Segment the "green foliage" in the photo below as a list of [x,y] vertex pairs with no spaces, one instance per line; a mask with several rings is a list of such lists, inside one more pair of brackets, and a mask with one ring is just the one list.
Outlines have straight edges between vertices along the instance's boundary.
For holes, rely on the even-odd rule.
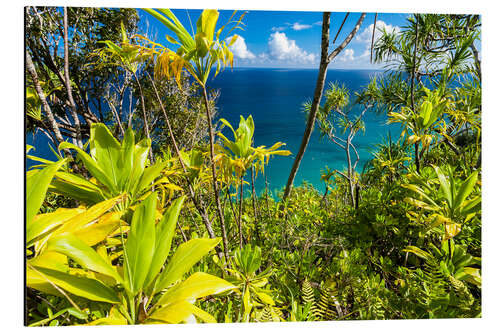
[[[263,177],[271,155],[289,155],[280,141],[269,147],[254,147],[255,125],[252,116],[241,118],[237,129],[224,119],[211,157],[206,145],[182,144],[179,155],[173,158],[171,146],[160,147],[152,165],[147,160],[152,141],[137,138],[131,127],[122,132],[120,141],[113,132],[113,124],[94,123],[89,128],[89,141],[81,148],[64,141],[59,148],[76,151],[76,161],[58,156],[57,163],[29,155],[38,165],[26,173],[26,238],[28,326],[178,323],[203,322],[244,322],[401,319],[480,317],[482,288],[481,259],[481,79],[474,59],[474,41],[478,41],[478,17],[471,15],[418,15],[411,16],[400,34],[385,31],[375,45],[375,58],[396,70],[375,78],[353,102],[342,83],[331,84],[318,114],[318,124],[322,133],[346,151],[347,172],[324,167],[321,176],[326,188],[321,194],[307,182],[293,189],[284,205],[266,192],[244,196],[245,176],[250,169],[252,191],[257,177]],[[166,38],[180,47],[177,53],[146,40],[147,46],[129,44],[127,21],[114,27],[120,38],[108,38],[102,56],[133,70],[145,56],[154,58],[156,72],[182,82],[181,70],[186,69],[204,89],[213,64],[222,68],[233,61],[227,47],[238,38],[223,39],[219,36],[226,26],[217,27],[218,11],[203,10],[191,35],[169,10],[147,10],[174,34]],[[351,142],[355,134],[364,130],[362,118],[368,110],[387,113],[389,121],[403,124],[399,138],[372,145],[372,158],[359,174],[349,154],[357,152]],[[31,118],[35,122],[40,105],[32,91],[28,95]],[[219,210],[212,185],[220,186],[220,209],[226,224],[213,223]],[[182,94],[183,89],[170,89],[156,76],[153,81],[175,95]],[[226,236],[228,257],[223,256],[218,235]],[[185,107],[183,96],[169,108]],[[157,108],[150,93],[144,95],[152,108]],[[48,93],[58,82],[47,80]],[[232,138],[221,132],[227,126]],[[351,112],[362,106],[360,115]],[[241,20],[230,23],[239,27]]]
[[134,133],[130,128],[126,131],[124,139],[121,143],[117,141],[107,127],[103,124],[98,123],[91,126],[90,139],[88,143],[90,154],[70,143],[61,143],[60,148],[74,149],[85,167],[95,181],[88,180],[81,176],[68,172],[57,172],[56,180],[52,182],[50,190],[76,199],[88,204],[93,204],[123,193],[127,194],[125,201],[121,208],[123,209],[135,203],[153,186],[165,190],[169,185],[168,179],[160,176],[166,166],[166,162],[158,162],[147,167],[147,158],[151,143],[147,138],[136,143]]
[[[147,50],[152,56],[157,58],[156,67],[156,74],[168,77],[172,76],[176,78],[177,83],[180,84],[180,77],[182,69],[185,68],[195,79],[204,88],[210,74],[212,67],[216,67],[215,75],[228,64],[233,65],[233,54],[229,49],[239,36],[235,34],[226,38],[219,37],[229,23],[235,25],[229,30],[228,34],[234,29],[239,27],[244,14],[236,21],[232,21],[235,11],[226,25],[222,26],[219,30],[215,31],[216,26],[219,15],[218,10],[204,10],[198,19],[196,25],[196,33],[190,34],[188,31],[176,17],[170,9],[161,9],[157,11],[153,9],[146,9],[146,11],[167,27],[176,37],[168,36],[169,42],[179,46],[175,52],[163,46],[153,42],[149,42],[152,46]],[[229,44],[224,40],[230,39]]]

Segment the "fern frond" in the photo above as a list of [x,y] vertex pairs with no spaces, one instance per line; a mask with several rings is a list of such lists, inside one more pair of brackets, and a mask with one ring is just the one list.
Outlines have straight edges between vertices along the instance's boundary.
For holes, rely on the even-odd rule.
[[332,285],[328,287],[324,286],[321,290],[320,295],[320,300],[318,304],[319,311],[321,316],[321,320],[325,320],[327,321],[336,319],[343,316],[343,312],[337,298],[338,292],[336,288]]
[[302,285],[301,292],[302,299],[305,304],[310,304],[310,308],[308,318],[310,320],[317,320],[321,317],[319,316],[321,315],[317,306],[315,297],[314,292],[310,283],[308,280],[305,280]]
[[273,320],[272,314],[270,308],[269,310],[269,306],[266,306],[260,311],[257,317],[257,321],[260,322],[272,322]]

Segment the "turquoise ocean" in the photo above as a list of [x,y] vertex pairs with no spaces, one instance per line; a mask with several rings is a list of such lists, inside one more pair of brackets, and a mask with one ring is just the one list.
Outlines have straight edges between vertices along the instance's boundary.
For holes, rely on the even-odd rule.
[[[272,157],[266,169],[266,173],[270,191],[274,194],[286,185],[289,173],[303,136],[306,118],[302,104],[313,97],[317,76],[317,69],[285,69],[236,68],[224,70],[208,82],[209,88],[218,89],[220,93],[217,103],[218,112],[217,119],[225,117],[236,129],[241,115],[245,117],[252,115],[255,125],[254,146],[264,145],[268,147],[279,141],[286,143],[284,148],[291,151],[293,155]],[[326,167],[342,170],[346,167],[345,152],[326,139],[321,139],[317,127],[312,136],[294,182],[296,186],[305,181],[311,184],[319,191],[324,191],[324,184],[321,180],[321,171]],[[385,116],[367,112],[364,118],[366,130],[364,134],[359,132],[353,141],[360,155],[357,171],[361,171],[364,165],[371,157],[375,145],[383,141],[390,131],[393,138],[397,138],[399,126],[387,125]],[[327,75],[326,87],[330,81],[344,84],[351,92],[351,101],[355,99],[354,93],[368,84],[373,76],[383,74],[383,72],[366,70],[333,70],[329,69]],[[48,141],[41,132],[34,136],[29,133],[25,142],[35,147],[34,155],[54,160],[54,156],[47,145]],[[260,174],[255,185],[258,193],[264,190],[264,178]],[[223,133],[232,137],[228,128]],[[354,108],[354,115],[361,110]],[[29,160],[27,166],[33,165]]]

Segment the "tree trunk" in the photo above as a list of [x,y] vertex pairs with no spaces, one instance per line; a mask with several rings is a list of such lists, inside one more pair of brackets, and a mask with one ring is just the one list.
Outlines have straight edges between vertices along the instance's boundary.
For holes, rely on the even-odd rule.
[[[354,28],[341,44],[329,55],[328,54],[330,19],[330,12],[324,12],[323,15],[322,38],[321,47],[321,57],[316,86],[313,99],[301,145],[294,161],[283,196],[282,201],[284,203],[289,195],[295,178],[302,159],[313,131],[316,117],[326,78],[326,74],[328,65],[350,42],[359,30],[366,15],[366,13],[362,13]],[[279,207],[284,210],[284,204]]]
[[[416,32],[414,44],[413,63],[413,69],[411,77],[410,95],[411,99],[411,105],[412,111],[415,115],[416,110],[415,107],[414,93],[415,85],[415,77],[417,69],[416,58],[417,53],[418,37],[418,17],[416,20]],[[419,149],[418,142],[415,142],[414,146],[415,154],[415,160],[416,170],[418,174],[420,172],[420,168]],[[414,125],[416,129],[416,123],[414,120]]]
[[[316,117],[325,82],[328,63],[328,49],[329,39],[330,17],[330,13],[326,11],[323,15],[321,51],[321,56],[318,75],[313,99],[306,126],[300,147],[295,159],[289,175],[287,183],[283,196],[282,201],[285,202],[291,191],[292,186],[302,159],[313,131]],[[282,204],[280,208],[285,208]]]
[[81,129],[80,121],[78,117],[75,101],[74,102],[72,91],[69,69],[69,58],[68,35],[68,22],[67,7],[63,7],[64,44],[64,72],[65,84],[66,88],[72,116],[74,120],[76,133],[76,143],[79,148],[83,148]]
[[[26,67],[31,77],[36,91],[40,99],[52,130],[54,133],[55,137],[59,144],[64,141],[62,136],[58,125],[55,119],[51,109],[47,101],[44,93],[40,85],[38,77],[30,54],[26,51]],[[65,154],[68,156],[71,156],[69,151],[65,150]]]

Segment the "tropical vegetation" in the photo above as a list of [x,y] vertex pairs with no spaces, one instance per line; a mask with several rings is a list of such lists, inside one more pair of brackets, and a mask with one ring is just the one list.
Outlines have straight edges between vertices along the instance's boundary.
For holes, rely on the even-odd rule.
[[[326,66],[355,36],[366,14],[362,14],[343,46],[328,54],[330,14],[323,15],[323,61],[313,99],[303,103],[308,118],[302,149],[306,150],[312,129],[318,128],[324,144],[332,144],[345,154],[345,168],[317,170],[326,187],[323,193],[308,184],[292,186],[301,156],[290,170],[290,182],[278,197],[256,191],[256,178],[265,177],[268,164],[275,158],[300,153],[287,151],[286,140],[256,147],[254,118],[241,116],[238,125],[216,116],[217,93],[209,88],[209,79],[234,63],[230,47],[239,37],[235,32],[243,27],[245,14],[234,13],[228,22],[219,22],[218,10],[203,10],[190,34],[170,9],[147,10],[151,18],[160,21],[175,50],[159,44],[138,30],[136,11],[128,9],[26,7],[26,133],[44,132],[54,147],[52,160],[39,157],[34,147],[26,146],[26,157],[33,164],[26,172],[25,254],[26,274],[25,325],[36,326],[208,323],[447,318],[481,318],[482,275],[481,270],[481,63],[476,49],[482,23],[477,15],[415,14],[407,17],[407,24],[400,32],[382,31],[382,36],[373,42],[373,59],[388,69],[360,91],[352,93],[339,82],[324,83]],[[372,145],[372,159],[361,168],[353,138],[364,131],[363,118],[369,111],[385,115],[389,123],[401,124],[400,135]]]

